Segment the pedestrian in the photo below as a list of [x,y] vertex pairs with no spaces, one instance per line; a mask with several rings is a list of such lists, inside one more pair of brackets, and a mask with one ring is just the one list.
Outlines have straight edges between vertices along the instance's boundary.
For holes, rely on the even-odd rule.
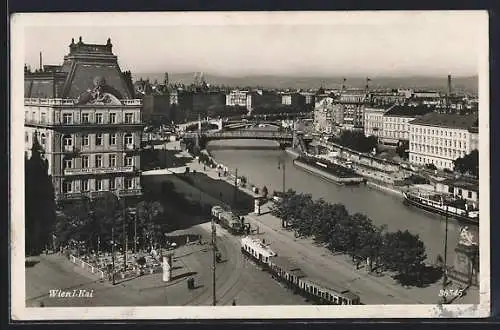
[[236,306],[236,301],[237,300],[233,299],[232,306]]

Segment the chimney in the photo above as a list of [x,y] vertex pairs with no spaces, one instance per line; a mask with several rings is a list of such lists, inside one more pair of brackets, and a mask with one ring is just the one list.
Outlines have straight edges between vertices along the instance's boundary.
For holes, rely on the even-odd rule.
[[42,52],[40,52],[39,55],[39,70],[42,71],[43,71],[42,55]]
[[452,90],[451,79],[451,75],[448,75],[448,96],[451,96]]

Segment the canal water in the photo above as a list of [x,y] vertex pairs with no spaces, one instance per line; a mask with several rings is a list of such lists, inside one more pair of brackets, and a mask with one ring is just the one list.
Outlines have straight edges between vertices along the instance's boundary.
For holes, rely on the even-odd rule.
[[[210,142],[207,148],[216,160],[233,169],[237,168],[239,174],[246,176],[251,183],[259,187],[266,185],[270,192],[282,189],[282,169],[277,168],[280,158],[284,157],[286,162],[285,173],[285,185],[287,190],[291,188],[298,192],[310,193],[314,199],[322,198],[327,202],[344,204],[351,214],[358,212],[367,215],[377,225],[387,224],[389,231],[408,230],[414,234],[418,234],[425,244],[429,263],[434,263],[438,255],[444,256],[445,221],[444,217],[426,212],[417,208],[404,205],[401,197],[380,191],[365,185],[354,187],[341,186],[325,181],[319,177],[308,173],[294,166],[292,162],[294,157],[281,150],[270,150],[269,147],[276,146],[276,142],[257,140],[224,140]],[[455,219],[448,219],[448,264],[453,265],[455,257],[455,248],[458,242],[461,226]],[[241,150],[245,146],[265,146],[267,150]]]

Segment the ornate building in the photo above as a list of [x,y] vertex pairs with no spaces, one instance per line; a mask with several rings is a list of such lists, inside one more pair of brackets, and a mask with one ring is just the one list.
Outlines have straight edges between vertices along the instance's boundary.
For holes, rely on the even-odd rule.
[[52,178],[56,197],[58,201],[80,198],[84,195],[97,197],[103,192],[110,191],[122,196],[141,196],[140,169],[140,153],[143,125],[141,119],[141,100],[134,99],[133,87],[129,76],[123,74],[113,53],[110,38],[105,45],[85,44],[81,38],[77,44],[73,39],[69,47],[69,54],[64,57],[63,65],[55,70],[25,71],[25,149],[29,155],[33,139],[37,137],[48,163],[48,171]]

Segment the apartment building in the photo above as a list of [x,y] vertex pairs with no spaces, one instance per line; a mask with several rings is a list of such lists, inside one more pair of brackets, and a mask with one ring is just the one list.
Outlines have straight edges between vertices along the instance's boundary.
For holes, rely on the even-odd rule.
[[450,114],[430,113],[419,118],[415,119],[409,123],[410,140],[409,141],[410,146],[409,159],[410,162],[417,165],[433,164],[438,168],[442,168],[453,169],[453,161],[468,154],[478,146],[478,117],[475,115],[464,115]]
[[314,114],[314,118],[313,123],[314,131],[319,134],[332,134],[334,131],[335,122],[334,117],[334,108],[335,102],[334,98],[330,97],[324,97],[315,103]]
[[364,133],[366,137],[371,136],[375,136],[380,139],[383,135],[383,116],[387,109],[383,107],[379,108],[371,107],[367,107],[364,111]]
[[406,106],[394,105],[387,110],[382,116],[383,124],[383,128],[380,140],[381,143],[388,145],[396,145],[401,141],[409,141],[409,122],[432,111],[434,109],[424,106]]
[[228,94],[226,96],[226,105],[229,106],[235,106],[246,107],[247,103],[247,99],[248,91],[246,90],[233,90]]

